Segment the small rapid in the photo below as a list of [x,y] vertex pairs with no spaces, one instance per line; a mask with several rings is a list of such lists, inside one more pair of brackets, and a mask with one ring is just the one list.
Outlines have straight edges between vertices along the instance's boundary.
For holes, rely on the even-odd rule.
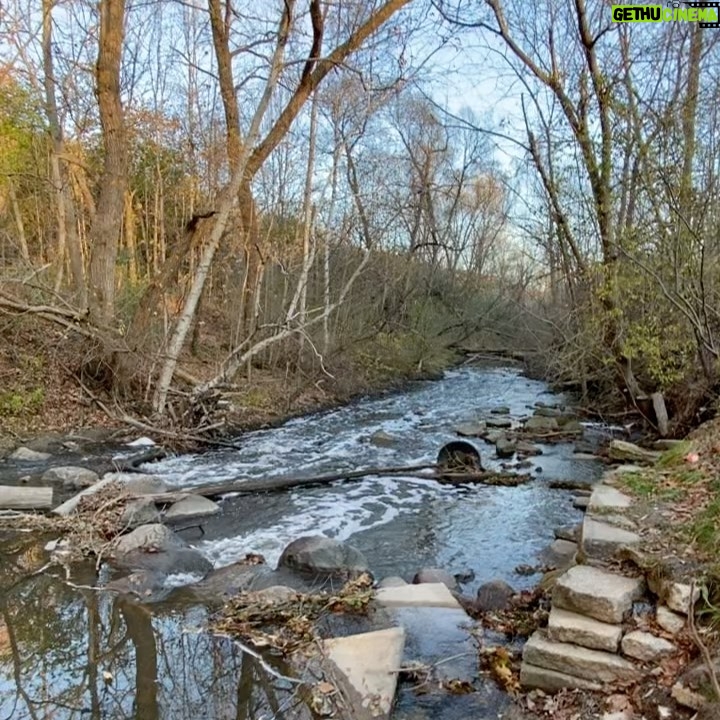
[[[570,493],[547,488],[549,479],[593,480],[600,474],[599,464],[574,458],[572,444],[543,445],[543,454],[533,459],[533,481],[515,488],[474,485],[448,486],[410,476],[389,478],[370,477],[355,482],[300,489],[294,492],[225,498],[222,516],[206,525],[205,535],[194,543],[218,567],[232,563],[248,552],[262,553],[270,564],[276,562],[284,546],[301,535],[318,534],[350,541],[365,553],[376,575],[413,573],[424,565],[440,566],[452,571],[473,571],[478,582],[497,577],[515,581],[513,567],[536,561],[538,553],[551,542],[553,526],[579,520],[581,514],[570,506]],[[241,450],[223,450],[197,455],[182,455],[151,466],[174,487],[256,478],[301,477],[383,466],[401,466],[434,462],[440,446],[457,437],[454,429],[460,424],[490,417],[493,409],[504,405],[515,422],[532,413],[534,402],[562,402],[566,399],[552,394],[545,383],[527,378],[514,369],[468,367],[448,372],[441,381],[419,383],[408,391],[377,399],[365,399],[337,410],[292,420],[281,427],[249,433],[240,438]],[[499,469],[493,446],[477,438],[485,467]],[[392,439],[387,448],[370,442],[375,433],[384,433]]]

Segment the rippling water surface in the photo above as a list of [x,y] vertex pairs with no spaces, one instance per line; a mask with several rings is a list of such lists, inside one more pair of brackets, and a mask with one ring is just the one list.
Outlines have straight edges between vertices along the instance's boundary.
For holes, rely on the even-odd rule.
[[[71,587],[51,576],[41,576],[13,585],[25,570],[39,568],[45,560],[36,545],[20,539],[5,545],[0,561],[0,719],[24,720],[69,718],[208,719],[270,720],[294,694],[270,684],[256,662],[222,638],[209,638],[196,631],[206,617],[201,609],[149,608],[91,590]],[[476,574],[467,591],[488,579],[503,578],[518,586],[533,582],[512,573],[516,565],[536,562],[539,554],[552,540],[552,527],[578,521],[581,515],[571,507],[571,492],[548,489],[547,481],[558,478],[593,479],[601,473],[597,463],[573,458],[571,445],[545,446],[543,455],[533,459],[535,480],[515,488],[478,485],[453,487],[415,478],[367,478],[362,481],[259,496],[226,497],[222,515],[210,522],[197,547],[219,567],[258,551],[272,564],[289,541],[303,534],[322,534],[351,542],[365,553],[376,576],[399,574],[409,578],[422,566],[440,566],[453,572],[471,570]],[[294,420],[281,427],[247,434],[240,439],[241,449],[175,457],[147,468],[177,487],[244,478],[301,477],[347,469],[433,462],[440,447],[455,437],[454,426],[489,416],[493,407],[508,406],[515,421],[531,413],[534,402],[564,402],[548,392],[546,384],[526,378],[513,370],[468,368],[449,372],[442,381],[418,384],[412,390],[380,399],[368,399],[338,410]],[[379,448],[368,440],[378,430],[397,438],[393,447]],[[498,468],[493,447],[477,440],[486,467]],[[73,577],[77,585],[94,583],[94,572],[88,567],[87,578]]]

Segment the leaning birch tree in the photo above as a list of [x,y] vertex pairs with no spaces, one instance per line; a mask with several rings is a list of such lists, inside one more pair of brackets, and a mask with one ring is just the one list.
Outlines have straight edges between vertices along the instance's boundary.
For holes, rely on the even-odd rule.
[[[311,0],[309,10],[312,27],[312,45],[307,57],[302,64],[301,74],[281,111],[263,138],[259,139],[266,112],[275,94],[284,65],[285,51],[293,31],[299,24],[299,16],[296,0],[284,0],[274,37],[275,46],[270,59],[266,81],[238,155],[234,160],[231,177],[217,199],[210,230],[194,274],[183,308],[171,334],[160,372],[153,400],[153,408],[159,415],[165,411],[167,396],[202,294],[231,213],[241,191],[248,190],[254,177],[288,132],[291,126],[313,93],[330,73],[341,68],[347,59],[397,13],[413,0],[387,0],[376,8],[340,43],[327,53],[323,54],[325,16],[322,0]],[[235,365],[235,361],[226,364],[222,377],[227,377]]]

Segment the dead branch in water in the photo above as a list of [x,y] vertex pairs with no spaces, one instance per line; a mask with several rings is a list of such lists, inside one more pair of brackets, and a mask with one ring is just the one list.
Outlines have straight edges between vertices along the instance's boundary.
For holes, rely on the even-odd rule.
[[452,472],[444,470],[435,463],[398,467],[380,467],[300,478],[276,478],[257,480],[242,480],[219,484],[187,488],[179,492],[213,497],[233,493],[243,494],[286,491],[296,488],[330,484],[336,482],[354,481],[373,476],[398,477],[407,476],[449,484],[484,483],[482,484],[513,486],[529,481],[531,476],[489,471],[475,472]]

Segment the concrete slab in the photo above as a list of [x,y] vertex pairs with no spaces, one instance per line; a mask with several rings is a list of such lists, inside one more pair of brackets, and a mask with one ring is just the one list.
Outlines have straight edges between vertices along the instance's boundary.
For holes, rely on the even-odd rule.
[[543,630],[535,632],[525,646],[523,652],[523,660],[531,665],[551,670],[594,682],[632,681],[640,675],[638,669],[629,661],[614,654],[589,649],[566,643],[556,643],[547,639]]
[[547,692],[556,692],[566,688],[596,691],[602,690],[602,684],[545,668],[538,667],[523,661],[520,672],[520,684],[527,689],[540,689]]
[[390,717],[397,684],[397,671],[402,660],[405,637],[403,628],[388,629],[322,641],[322,647],[326,660],[324,664],[326,673],[330,682],[341,683],[351,706],[351,720],[366,720]]
[[583,647],[615,653],[618,648],[622,634],[622,626],[606,623],[556,607],[553,607],[550,613],[547,632],[548,637],[552,642],[572,643]]
[[641,596],[644,589],[644,581],[638,578],[629,578],[604,571],[584,564],[571,568],[556,581],[552,598],[553,606],[593,618],[602,622],[618,625],[631,610],[633,602]]
[[632,505],[632,500],[629,496],[613,487],[603,484],[597,484],[593,490],[588,508],[588,512],[603,512],[626,509]]
[[640,545],[640,536],[635,533],[596,519],[586,515],[583,522],[581,546],[586,557],[604,561],[612,559],[622,547],[634,547]]
[[420,584],[382,588],[376,592],[376,601],[381,605],[387,607],[439,607],[461,609],[460,605],[447,587],[441,583],[424,583]]

